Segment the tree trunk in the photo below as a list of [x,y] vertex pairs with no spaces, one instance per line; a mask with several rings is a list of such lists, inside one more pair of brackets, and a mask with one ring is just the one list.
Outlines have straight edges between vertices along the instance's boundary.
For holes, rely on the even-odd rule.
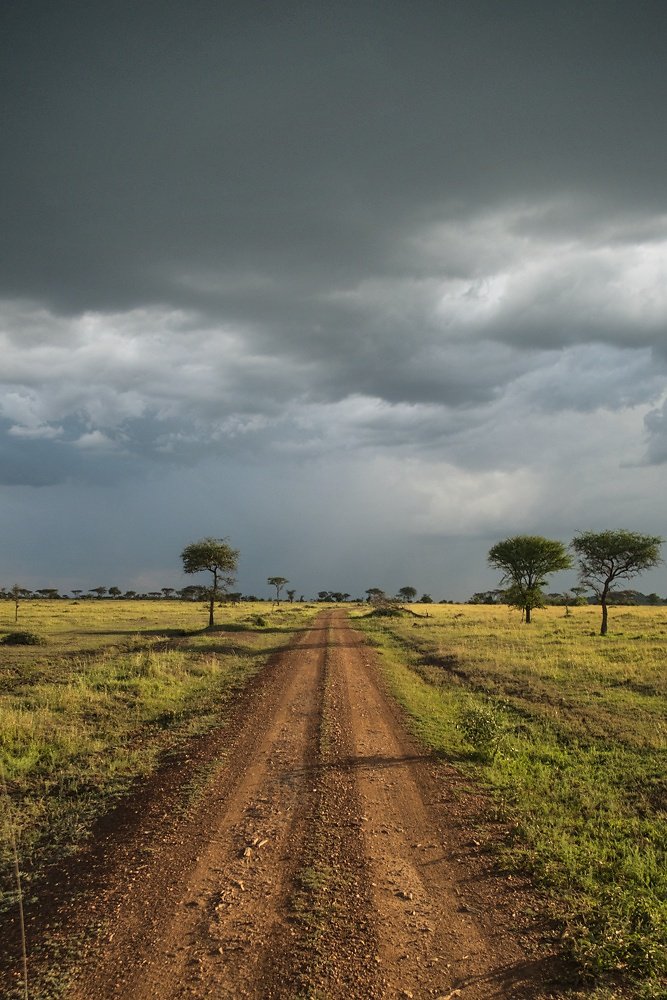
[[217,571],[213,570],[213,584],[210,597],[209,608],[209,627],[212,628],[214,624],[214,604],[217,591]]
[[528,605],[525,608],[525,623],[530,625],[531,621],[531,609]]
[[603,636],[607,634],[608,615],[607,600],[609,589],[609,584],[607,580],[600,595],[602,610],[602,619],[600,633]]

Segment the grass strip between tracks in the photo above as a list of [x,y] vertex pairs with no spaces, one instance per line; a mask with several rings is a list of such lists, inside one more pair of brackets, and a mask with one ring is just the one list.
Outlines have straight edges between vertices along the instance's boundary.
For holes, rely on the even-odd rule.
[[329,650],[324,665],[322,704],[319,724],[317,754],[319,770],[314,814],[289,902],[291,921],[299,928],[296,973],[293,1000],[325,1000],[330,996],[360,994],[369,977],[373,980],[372,966],[377,950],[376,932],[369,919],[371,904],[361,875],[363,851],[358,816],[359,810],[354,779],[339,763],[350,755],[350,732],[345,720],[344,701],[332,678]]
[[355,620],[378,650],[390,690],[408,714],[420,739],[462,770],[482,780],[493,792],[488,818],[509,822],[512,834],[499,860],[509,870],[522,870],[550,893],[562,921],[564,944],[579,964],[583,977],[582,996],[658,999],[667,995],[667,780],[665,773],[667,682],[665,667],[665,614],[637,608],[616,622],[617,633],[602,640],[595,632],[596,609],[582,608],[566,619],[561,608],[540,613],[538,624],[522,627],[504,608],[433,607],[429,619],[368,617]]

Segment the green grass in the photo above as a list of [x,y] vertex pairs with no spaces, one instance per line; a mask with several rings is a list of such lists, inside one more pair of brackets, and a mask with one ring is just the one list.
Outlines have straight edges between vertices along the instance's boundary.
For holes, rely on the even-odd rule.
[[599,608],[579,608],[566,618],[562,608],[538,612],[528,628],[507,608],[437,606],[429,619],[358,620],[382,653],[388,685],[412,718],[415,731],[429,745],[484,781],[494,792],[493,814],[510,821],[514,834],[501,862],[527,872],[550,893],[562,921],[564,942],[579,964],[583,976],[598,986],[596,995],[663,999],[667,990],[667,609],[614,609],[610,616],[610,636],[597,636]]
[[[47,640],[44,646],[0,646],[0,764],[6,777],[10,804],[2,794],[0,833],[0,910],[13,902],[9,818],[15,834],[26,884],[38,877],[45,864],[76,849],[88,835],[96,818],[137,781],[152,773],[166,753],[220,722],[226,703],[264,665],[269,655],[289,641],[292,632],[303,627],[315,610],[296,606],[272,610],[260,605],[220,608],[217,613],[221,628],[202,632],[205,621],[201,605],[176,602],[44,602],[27,603],[20,610],[21,627],[33,629]],[[0,635],[13,630],[13,622],[0,620]],[[266,626],[256,626],[254,616],[261,607]],[[14,606],[0,604],[8,619]],[[225,634],[225,625],[234,627],[233,635]]]

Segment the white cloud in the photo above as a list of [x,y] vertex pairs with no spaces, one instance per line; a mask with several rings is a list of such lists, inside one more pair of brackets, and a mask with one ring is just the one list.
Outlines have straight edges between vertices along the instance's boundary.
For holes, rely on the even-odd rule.
[[10,436],[27,439],[38,439],[51,440],[62,436],[64,431],[62,427],[49,425],[37,425],[33,426],[11,425],[7,432]]
[[468,470],[449,463],[407,459],[400,462],[400,477],[421,499],[422,503],[411,525],[413,534],[424,534],[481,535],[522,530],[523,525],[534,520],[543,506],[543,483],[538,472],[525,467],[510,471],[497,469],[483,471]]
[[[454,219],[434,225],[413,238],[413,245],[431,271],[424,284],[435,303],[434,314],[446,332],[462,334],[472,332],[487,338],[554,346],[563,343],[594,341],[638,345],[663,343],[667,318],[667,217],[655,217],[648,228],[635,219],[621,220],[603,227],[578,222],[572,206],[565,203],[537,203],[498,209],[465,219]],[[564,215],[568,221],[566,229],[557,224]],[[436,292],[438,270],[442,275]]]
[[645,423],[649,438],[648,459],[658,464],[667,463],[667,397],[665,397],[658,406],[652,409],[646,414]]
[[99,452],[106,452],[115,451],[118,447],[118,443],[97,429],[96,430],[83,434],[73,443],[78,448],[83,450]]

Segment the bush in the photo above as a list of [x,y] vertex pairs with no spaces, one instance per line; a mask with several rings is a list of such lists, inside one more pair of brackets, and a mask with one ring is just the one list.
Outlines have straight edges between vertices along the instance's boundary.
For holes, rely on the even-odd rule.
[[35,633],[22,631],[6,634],[0,641],[2,645],[45,645],[47,641]]
[[461,715],[458,726],[468,742],[473,746],[480,756],[487,758],[493,758],[496,754],[505,735],[505,727],[501,714],[493,703],[487,703],[483,705],[475,705],[466,709]]

